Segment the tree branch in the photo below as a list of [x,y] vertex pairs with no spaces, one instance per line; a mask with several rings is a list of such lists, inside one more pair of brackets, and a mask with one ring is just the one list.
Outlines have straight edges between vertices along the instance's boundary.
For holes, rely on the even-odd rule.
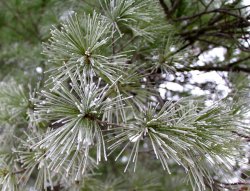
[[222,71],[229,72],[241,72],[250,73],[250,68],[248,68],[237,66],[232,66],[228,65],[224,66],[209,66],[205,65],[207,66],[197,66],[182,68],[176,68],[176,71],[181,72],[190,71],[195,70],[208,72],[211,71],[220,71],[224,72]]
[[246,19],[243,17],[239,15],[229,12],[229,11],[234,10],[238,10],[249,7],[250,5],[242,7],[241,8],[229,9],[224,9],[220,8],[208,11],[201,12],[191,16],[182,17],[174,19],[174,21],[181,21],[193,19],[197,17],[199,17],[206,14],[217,13],[222,13],[227,14],[232,16],[237,17],[247,22],[248,22],[247,19]]
[[167,19],[171,18],[170,17],[170,14],[169,9],[164,1],[165,0],[159,0],[159,2],[164,11],[165,14]]

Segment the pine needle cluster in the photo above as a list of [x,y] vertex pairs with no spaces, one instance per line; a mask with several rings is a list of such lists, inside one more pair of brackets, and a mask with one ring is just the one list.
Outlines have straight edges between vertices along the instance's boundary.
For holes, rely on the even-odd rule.
[[[48,59],[46,71],[49,75],[45,84],[28,94],[24,86],[11,82],[0,82],[0,120],[4,121],[5,130],[8,126],[12,131],[3,131],[2,137],[8,140],[10,132],[14,140],[10,142],[7,149],[1,151],[0,174],[0,184],[3,191],[64,189],[65,190],[128,190],[128,186],[135,184],[141,190],[160,190],[159,182],[155,181],[154,177],[145,175],[144,168],[140,166],[140,161],[146,161],[151,164],[160,166],[168,173],[161,173],[161,179],[174,177],[176,168],[184,176],[193,191],[202,191],[213,186],[215,174],[223,172],[229,174],[233,173],[232,161],[241,156],[240,150],[242,146],[239,136],[234,133],[239,131],[249,133],[247,126],[241,122],[244,118],[248,103],[242,103],[238,100],[225,98],[217,101],[208,108],[204,103],[205,98],[189,97],[174,101],[159,102],[154,96],[159,93],[153,82],[147,77],[155,72],[166,73],[175,71],[175,63],[181,62],[183,54],[174,52],[178,44],[170,25],[163,26],[159,23],[164,20],[164,15],[158,12],[159,8],[153,1],[135,0],[104,0],[98,2],[103,11],[80,15],[74,12],[68,16],[60,26],[54,26],[51,30],[51,36],[47,42],[43,44],[43,53]],[[103,168],[111,162],[123,168],[125,172],[130,174],[137,173],[146,177],[144,181],[126,177],[119,172],[120,178],[112,177],[105,179],[95,179],[91,176],[98,176],[98,167]],[[142,49],[147,56],[142,59],[136,52]],[[127,186],[122,183],[126,178]]]

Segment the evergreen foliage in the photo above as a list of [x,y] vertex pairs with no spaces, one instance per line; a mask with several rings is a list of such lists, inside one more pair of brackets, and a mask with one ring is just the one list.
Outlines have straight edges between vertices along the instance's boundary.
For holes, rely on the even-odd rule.
[[[249,33],[249,15],[247,7],[240,1],[223,1],[183,0],[179,1],[147,0],[87,0],[82,2],[76,1],[36,0],[31,2],[27,0],[2,1],[0,11],[6,11],[0,22],[1,47],[0,60],[1,64],[0,79],[0,124],[1,130],[0,163],[0,187],[2,191],[41,190],[89,191],[156,190],[191,190],[195,191],[216,190],[235,190],[250,189],[248,171],[244,171],[238,166],[242,158],[247,159],[249,150],[246,144],[250,139],[249,116],[248,65],[243,65],[241,61],[249,61],[247,41],[242,41]],[[230,92],[225,95],[213,93],[213,87],[207,85],[211,96],[194,96],[191,91],[171,92],[161,95],[163,85],[174,76],[175,82],[184,85],[192,82],[190,75],[192,70],[209,71],[213,70],[227,72],[225,77],[229,84]],[[228,49],[223,62],[216,58],[204,66],[199,65],[197,58],[206,51],[224,46]],[[237,24],[241,30],[235,29],[233,38],[225,42],[212,35],[204,40],[202,35],[215,31],[224,35],[232,32],[227,29],[232,23]],[[229,178],[237,178],[238,183],[232,183]],[[197,6],[198,12],[193,12],[193,6]],[[54,24],[49,34],[48,28]],[[177,78],[183,72],[183,78]],[[200,51],[197,56],[194,51]]]

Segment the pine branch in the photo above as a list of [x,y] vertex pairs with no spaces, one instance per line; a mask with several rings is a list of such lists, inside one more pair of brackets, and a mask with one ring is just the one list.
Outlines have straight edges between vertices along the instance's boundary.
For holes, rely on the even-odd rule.
[[159,0],[159,2],[161,6],[162,7],[166,17],[168,20],[170,17],[170,12],[168,7],[164,1],[165,0]]
[[196,66],[185,68],[176,68],[176,71],[180,72],[191,71],[195,70],[208,72],[211,71],[220,71],[224,72],[222,71],[229,72],[241,72],[250,73],[250,68],[247,68],[239,66],[232,66],[228,65],[224,66],[211,66],[207,65],[205,66]]
[[[5,124],[1,129],[1,140],[0,187],[3,191],[11,191],[31,189],[44,190],[86,190],[90,191],[103,190],[143,190],[148,191],[160,189],[166,184],[170,190],[186,189],[196,191],[203,191],[209,188],[216,190],[236,186],[246,186],[242,180],[237,183],[216,182],[213,176],[222,173],[235,176],[233,161],[242,157],[244,141],[249,141],[249,127],[245,121],[249,106],[247,95],[230,96],[206,107],[206,98],[190,97],[179,99],[178,96],[186,96],[181,94],[164,103],[159,88],[172,73],[196,70],[207,72],[212,71],[241,72],[250,73],[246,63],[250,58],[242,53],[236,55],[238,59],[234,62],[205,63],[205,66],[189,66],[190,53],[187,47],[194,46],[201,53],[210,49],[209,44],[220,46],[222,40],[230,38],[230,42],[221,45],[230,49],[235,44],[246,51],[248,47],[237,42],[247,41],[248,33],[246,29],[249,25],[248,17],[242,12],[250,6],[238,7],[239,1],[227,4],[223,1],[220,8],[214,0],[206,1],[197,0],[197,13],[193,13],[193,5],[187,1],[173,0],[169,1],[159,0],[157,4],[149,0],[104,0],[98,2],[101,13],[94,12],[92,8],[97,2],[88,0],[83,0],[85,7],[70,1],[86,12],[82,17],[68,9],[61,25],[53,28],[48,42],[43,44],[43,53],[48,57],[48,63],[44,63],[49,70],[41,76],[46,80],[27,96],[25,87],[13,82],[0,82],[0,119],[13,118],[13,127]],[[29,34],[40,36],[43,32],[36,21],[43,23],[42,16],[31,18],[24,30],[33,27]],[[46,15],[45,7],[51,5],[42,0],[40,13]],[[182,187],[181,179],[186,176],[189,186]],[[119,170],[122,165],[128,174],[121,176]],[[14,17],[20,16],[22,7],[18,7]],[[160,173],[158,166],[170,174]],[[166,20],[174,25],[169,27]],[[226,55],[234,55],[233,50]],[[112,177],[103,177],[110,173]],[[180,41],[179,37],[188,42]],[[18,6],[19,0],[13,6]],[[32,16],[32,11],[26,15]],[[38,83],[31,80],[31,84]],[[109,163],[102,163],[103,159]],[[8,3],[4,6],[12,5]]]
[[183,17],[174,19],[174,21],[179,21],[195,19],[197,17],[204,16],[202,15],[213,13],[222,13],[226,14],[239,18],[241,20],[246,21],[244,22],[248,23],[248,20],[241,16],[237,14],[235,14],[229,11],[235,10],[237,10],[235,11],[240,10],[250,7],[250,5],[246,5],[248,6],[244,6],[237,8],[230,8],[226,9],[224,8],[220,8],[208,11],[204,11],[200,13],[195,14],[195,15]]

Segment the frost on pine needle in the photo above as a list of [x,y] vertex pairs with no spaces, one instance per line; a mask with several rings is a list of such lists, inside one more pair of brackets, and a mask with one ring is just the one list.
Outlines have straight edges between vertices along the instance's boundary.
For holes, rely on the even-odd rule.
[[131,124],[127,124],[127,128],[121,128],[119,134],[117,127],[112,130],[116,132],[115,136],[108,141],[112,143],[107,149],[111,150],[110,154],[117,150],[119,151],[116,160],[121,157],[125,150],[131,149],[130,153],[128,157],[128,161],[124,171],[128,168],[129,164],[134,164],[134,171],[135,169],[139,154],[141,150],[141,145],[145,142],[153,151],[156,158],[161,162],[163,169],[166,169],[171,175],[171,170],[169,166],[170,159],[174,161],[184,169],[189,176],[189,180],[192,184],[194,189],[205,190],[205,179],[211,184],[213,181],[209,168],[205,168],[203,163],[212,163],[215,165],[220,165],[223,170],[227,171],[231,170],[228,160],[234,156],[230,151],[237,143],[236,136],[231,132],[236,128],[235,120],[232,116],[232,112],[230,108],[220,103],[215,104],[208,108],[199,107],[199,103],[195,101],[185,102],[180,101],[175,103],[170,102],[166,102],[164,106],[159,109],[158,106],[149,105],[148,109],[144,111],[141,115],[137,116],[136,121],[131,122]]
[[2,191],[19,191],[15,174],[12,170],[10,166],[3,161],[1,161],[0,172],[0,187]]
[[133,30],[133,29],[138,21],[145,22],[149,22],[153,19],[149,16],[149,13],[148,13],[143,10],[147,7],[150,2],[148,0],[144,1],[138,0],[140,1],[130,0],[126,1],[118,0],[119,1],[111,0],[105,0],[101,3],[102,9],[103,9],[108,22],[112,24],[113,27],[117,30],[121,37],[123,33],[122,28],[125,26]]
[[[207,98],[183,98],[195,85],[189,77],[190,70],[201,69],[205,71],[213,69],[224,69],[224,61],[207,68],[191,61],[193,55],[211,48],[198,43],[191,44],[197,35],[203,35],[208,33],[195,33],[190,37],[189,30],[196,31],[196,19],[192,18],[191,26],[180,14],[188,8],[179,7],[177,2],[142,0],[101,0],[97,1],[85,0],[82,8],[80,2],[69,1],[63,3],[71,5],[64,12],[61,18],[62,23],[52,27],[48,42],[43,44],[43,54],[47,56],[48,61],[32,65],[36,78],[25,71],[25,76],[32,76],[29,95],[26,87],[6,78],[0,84],[0,136],[1,140],[0,157],[0,187],[3,191],[32,190],[70,190],[74,191],[85,190],[92,191],[101,190],[158,190],[162,189],[203,191],[216,185],[215,180],[225,180],[226,176],[219,176],[224,173],[230,176],[238,159],[248,152],[241,146],[249,140],[249,96],[237,94],[237,99],[231,95],[206,107]],[[167,87],[163,97],[158,89],[168,81],[179,82],[184,88],[184,92],[176,92]],[[238,72],[246,69],[239,65],[226,68],[226,72]],[[40,31],[36,40],[46,39],[47,35]],[[179,42],[180,33],[190,44]],[[185,187],[180,180],[185,176],[189,186]],[[238,51],[225,54],[225,60],[231,54],[238,57]],[[44,3],[43,11],[47,16],[46,8],[53,5]],[[177,18],[184,19],[179,25],[173,24]],[[80,16],[76,14],[75,9],[85,12]],[[236,14],[226,14],[221,18],[232,17]],[[185,49],[192,44],[196,50]],[[233,82],[228,89],[235,91]],[[119,172],[122,165],[126,174]],[[39,25],[32,33],[41,30]],[[105,177],[110,171],[112,176]],[[158,167],[162,167],[165,171],[160,171]],[[44,24],[43,17],[39,19]],[[169,25],[168,20],[174,22]],[[182,27],[187,28],[180,32]],[[172,17],[166,12],[171,12]],[[29,20],[35,21],[36,17]],[[216,14],[222,14],[219,10]],[[161,7],[165,2],[166,6]]]
[[54,28],[51,32],[52,37],[50,38],[49,43],[44,43],[44,54],[48,56],[50,62],[54,63],[59,66],[53,70],[53,75],[52,82],[62,81],[66,80],[68,72],[75,72],[78,66],[86,75],[91,74],[97,75],[106,80],[113,82],[117,77],[116,73],[126,67],[126,60],[125,55],[120,54],[116,55],[112,55],[104,51],[104,47],[109,45],[111,43],[109,35],[110,24],[100,15],[95,12],[94,11],[93,15],[84,15],[83,17],[79,17],[75,14],[71,15],[68,20],[65,21],[60,29]]
[[21,143],[17,150],[15,150],[15,153],[19,155],[17,161],[21,163],[21,168],[24,169],[22,174],[19,179],[19,183],[25,186],[30,178],[32,174],[32,173],[37,172],[35,179],[35,188],[39,190],[48,190],[49,186],[52,190],[54,185],[53,178],[55,177],[55,173],[54,173],[49,169],[48,165],[50,161],[46,159],[46,149],[40,148],[33,149],[31,146],[41,140],[42,136],[40,136],[40,133],[36,132],[29,131],[26,135],[25,140],[20,139],[20,143]]
[[50,92],[44,91],[41,94],[43,98],[39,104],[38,102],[35,111],[38,115],[38,119],[42,121],[47,120],[51,121],[51,125],[52,130],[47,133],[44,138],[32,146],[33,149],[45,149],[46,158],[51,160],[49,167],[56,171],[65,165],[65,161],[70,161],[66,168],[67,175],[75,168],[74,165],[78,163],[78,172],[75,174],[77,179],[84,174],[89,157],[90,151],[93,147],[96,147],[96,163],[98,164],[101,160],[103,155],[105,161],[107,160],[106,151],[102,130],[104,124],[112,123],[115,113],[119,112],[121,115],[117,114],[118,119],[114,119],[120,121],[119,116],[123,116],[124,110],[123,105],[117,105],[117,103],[121,103],[122,99],[120,96],[111,98],[108,98],[108,94],[111,87],[106,86],[101,87],[93,81],[93,79],[80,74],[80,71],[76,76],[69,72],[70,84],[62,83],[58,84],[58,88]]
[[10,80],[9,82],[0,82],[0,121],[3,120],[10,122],[21,120],[25,122],[26,113],[29,106],[29,102],[28,97],[25,92],[25,88],[21,84],[17,84],[14,80]]

